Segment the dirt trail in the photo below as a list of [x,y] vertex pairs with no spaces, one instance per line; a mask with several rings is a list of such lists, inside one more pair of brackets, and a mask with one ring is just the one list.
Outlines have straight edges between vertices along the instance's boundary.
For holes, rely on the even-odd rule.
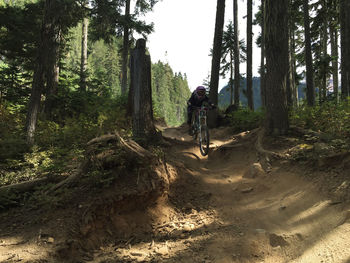
[[[176,146],[171,149],[173,158],[182,163],[191,171],[199,186],[189,185],[185,191],[191,191],[195,187],[201,189],[211,195],[209,202],[209,208],[215,215],[208,234],[200,243],[193,242],[193,247],[198,247],[199,251],[193,250],[178,257],[183,262],[322,262],[350,262],[350,230],[349,211],[344,203],[338,203],[320,193],[319,187],[310,181],[303,179],[304,170],[294,167],[286,162],[274,162],[271,172],[265,173],[254,164],[257,160],[254,142],[249,138],[249,134],[228,138],[229,132],[225,128],[211,131],[214,150],[207,157],[203,158],[196,147]],[[164,136],[174,137],[182,141],[190,140],[183,129],[169,129],[164,132]]]
[[[172,140],[170,145],[164,149],[166,161],[179,171],[178,178],[172,184],[168,194],[154,206],[144,211],[148,219],[153,218],[150,225],[142,228],[142,213],[138,212],[119,219],[119,226],[132,229],[134,220],[140,227],[131,237],[121,238],[112,243],[107,244],[94,251],[85,251],[85,256],[77,260],[70,258],[65,262],[97,262],[101,263],[124,262],[162,262],[219,263],[278,262],[309,263],[321,262],[326,263],[343,263],[350,262],[350,212],[348,202],[339,201],[334,197],[320,191],[320,185],[304,177],[312,170],[303,169],[285,161],[275,161],[266,173],[257,163],[257,153],[255,147],[256,135],[249,133],[244,133],[233,136],[231,131],[227,128],[211,130],[211,149],[208,157],[202,157],[197,146],[187,134],[185,127],[165,129],[162,135]],[[39,256],[31,257],[42,260],[24,261],[25,262],[54,262],[42,259],[50,253],[49,244],[38,246],[34,244],[15,244],[18,240],[5,240],[6,244],[12,243],[16,245],[0,244],[0,262],[17,262],[15,258],[30,259],[23,251]]]

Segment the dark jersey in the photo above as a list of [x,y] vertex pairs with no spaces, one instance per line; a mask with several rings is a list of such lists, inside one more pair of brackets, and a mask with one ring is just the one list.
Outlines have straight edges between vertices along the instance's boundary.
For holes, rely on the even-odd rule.
[[199,99],[199,95],[198,97],[196,90],[195,92],[194,90],[189,100],[187,101],[191,103],[191,106],[200,107],[202,106],[203,102],[207,102],[207,103],[211,104],[207,95],[205,95],[200,98]]

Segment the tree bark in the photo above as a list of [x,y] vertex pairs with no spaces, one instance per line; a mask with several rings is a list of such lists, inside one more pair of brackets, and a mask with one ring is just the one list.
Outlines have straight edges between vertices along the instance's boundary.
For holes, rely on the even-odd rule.
[[239,39],[238,18],[238,9],[237,0],[234,0],[234,8],[233,6],[234,12],[234,62],[234,103],[237,107],[238,108],[239,107],[240,95],[240,65],[239,56],[240,58],[239,49]]
[[274,134],[279,135],[287,133],[289,127],[288,116],[288,110],[286,96],[286,85],[288,74],[288,30],[286,30],[288,27],[288,0],[266,0],[266,11],[265,15],[266,27],[265,41],[266,45],[266,62],[267,66],[266,83],[266,109],[266,117],[265,128],[268,134]]
[[89,22],[88,18],[84,18],[82,22],[82,32],[81,51],[81,55],[80,74],[80,90],[82,91],[86,91],[87,89],[87,53],[88,33],[88,26]]
[[252,43],[252,0],[248,0],[247,3],[247,91],[248,107],[252,110],[254,110],[253,92],[252,73],[252,58],[253,54]]
[[129,28],[128,21],[130,13],[130,0],[126,0],[125,15],[125,19],[126,21],[124,25],[123,45],[122,56],[122,76],[121,91],[123,95],[127,94],[127,67],[129,48]]
[[233,103],[233,69],[234,71],[233,66],[234,61],[233,57],[233,53],[234,52],[230,51],[230,78],[229,82],[230,88],[230,105],[234,104]]
[[350,37],[350,16],[349,12],[350,8],[350,0],[340,0],[340,14],[341,36],[341,96],[343,100],[347,98],[350,94]]
[[[292,25],[291,21],[289,21],[288,32],[288,72],[287,83],[286,87],[287,87],[286,93],[287,97],[287,104],[290,109],[293,105],[293,82],[292,77],[293,79],[292,62],[292,55],[293,57],[292,48]],[[291,1],[289,0],[288,2],[289,6],[288,9],[289,15],[291,12]]]
[[[46,78],[46,95],[44,108],[44,112],[47,119],[51,119],[52,111],[55,101],[55,96],[57,96],[59,80],[59,64],[61,36],[61,29],[58,20],[57,22],[57,17],[51,15],[52,22],[50,30],[48,55],[47,60],[47,66],[45,74]],[[57,3],[54,3],[56,7]]]
[[304,19],[304,23],[305,45],[305,50],[306,72],[306,86],[307,91],[306,92],[307,102],[309,106],[314,106],[315,104],[315,90],[314,86],[313,67],[312,61],[311,44],[310,30],[309,11],[309,7],[308,0],[304,0],[303,3]]
[[146,55],[146,41],[142,39],[137,40],[135,49],[132,50],[130,60],[130,90],[129,94],[132,108],[132,126],[133,136],[136,141],[148,141],[155,138],[156,132],[153,120],[152,98],[151,79],[151,60],[149,55]]
[[322,3],[324,11],[323,21],[322,28],[322,35],[321,39],[322,43],[322,55],[323,61],[322,66],[323,72],[321,82],[321,91],[319,95],[321,100],[319,100],[323,102],[326,100],[327,94],[327,90],[328,78],[327,80],[328,74],[328,66],[326,63],[328,55],[327,51],[328,45],[328,22],[327,5],[326,0],[323,0],[323,3]]
[[32,89],[30,98],[28,106],[26,121],[26,138],[28,144],[33,145],[34,143],[34,138],[38,116],[40,108],[41,98],[42,93],[44,89],[45,70],[47,67],[50,45],[50,31],[52,26],[51,15],[51,9],[53,8],[53,4],[54,0],[46,0],[45,2],[44,17],[42,23],[41,30],[40,41],[38,49],[37,54],[36,66],[33,77]]
[[339,69],[338,64],[338,30],[335,25],[334,23],[330,23],[330,32],[331,46],[332,66],[333,86],[333,90],[336,100],[337,103],[338,101],[338,97],[339,93],[338,89],[339,85],[339,80],[338,73]]
[[[225,6],[225,0],[217,0],[217,6],[216,17],[215,28],[213,48],[213,52],[211,69],[210,88],[209,96],[212,103],[217,105],[218,101],[218,96],[219,74],[220,68],[221,52],[222,46],[223,28],[224,24]],[[210,111],[209,114],[208,123],[210,127],[217,127],[217,111]]]
[[261,104],[264,109],[266,105],[266,96],[265,77],[265,21],[264,17],[265,11],[265,0],[261,0],[261,10],[262,14],[261,29],[261,52],[260,71],[260,86]]

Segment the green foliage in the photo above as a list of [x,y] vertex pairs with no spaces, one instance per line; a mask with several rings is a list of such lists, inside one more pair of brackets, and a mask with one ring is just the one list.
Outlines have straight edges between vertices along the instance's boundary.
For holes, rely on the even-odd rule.
[[18,195],[13,191],[6,190],[2,190],[1,192],[0,190],[0,211],[8,207],[13,206],[18,204]]
[[159,61],[157,63],[152,65],[152,94],[155,114],[159,117],[164,118],[168,125],[177,125],[181,124],[185,121],[186,111],[186,102],[189,98],[191,94],[188,85],[186,75],[183,76],[181,73],[176,73],[174,74],[170,66]]
[[350,99],[346,100],[337,104],[336,102],[324,102],[323,104],[311,107],[304,105],[292,111],[290,119],[292,124],[308,129],[325,132],[339,138],[350,138]]
[[[227,26],[225,31],[223,32],[222,47],[221,62],[220,74],[224,77],[233,67],[231,68],[233,62],[234,56],[235,45],[234,36],[234,27],[232,21],[230,21],[230,22]],[[245,43],[243,39],[242,38],[239,42],[239,54],[240,62],[242,63],[246,61],[246,57],[247,49]]]
[[239,110],[235,111],[228,115],[230,126],[234,127],[235,131],[242,131],[251,130],[260,126],[264,117],[264,112],[260,111],[251,111],[250,109],[246,108],[240,108]]
[[[87,142],[93,138],[103,134],[117,130],[123,134],[127,134],[129,129],[129,121],[125,118],[126,98],[119,97],[115,99],[103,98],[90,93],[86,93],[79,96],[81,104],[74,107],[69,103],[75,104],[78,100],[67,101],[63,107],[62,111],[56,112],[57,121],[39,120],[36,135],[36,146],[31,149],[29,149],[25,141],[25,137],[23,132],[25,115],[22,111],[22,107],[16,107],[12,104],[6,103],[0,105],[0,131],[1,135],[0,144],[0,185],[5,185],[54,174],[59,174],[67,172],[68,166],[76,163],[82,159],[85,146]],[[71,110],[65,113],[63,113],[64,106]]]

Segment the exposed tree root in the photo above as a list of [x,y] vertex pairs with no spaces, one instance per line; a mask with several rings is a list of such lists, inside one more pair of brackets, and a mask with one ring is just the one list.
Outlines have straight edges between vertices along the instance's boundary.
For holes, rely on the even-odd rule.
[[157,157],[151,153],[132,140],[125,141],[118,133],[100,136],[100,137],[90,140],[87,144],[88,147],[86,151],[86,155],[85,159],[75,173],[71,175],[66,179],[57,184],[50,189],[50,193],[64,186],[70,186],[78,182],[81,177],[86,173],[87,173],[92,162],[97,162],[101,167],[109,162],[108,158],[115,154],[115,151],[111,149],[97,153],[99,148],[108,147],[109,144],[111,147],[117,147],[128,153],[126,154],[132,158],[140,158],[146,160],[151,160]]
[[34,188],[38,186],[42,185],[50,181],[50,178],[39,178],[41,179],[37,179],[29,181],[19,183],[15,184],[8,185],[0,187],[0,192],[5,191],[6,191],[25,192],[30,191]]
[[288,157],[284,154],[283,154],[267,150],[263,148],[263,139],[265,135],[265,129],[261,128],[258,133],[256,144],[256,149],[260,155],[267,157],[269,159],[273,158],[276,159],[285,159]]

